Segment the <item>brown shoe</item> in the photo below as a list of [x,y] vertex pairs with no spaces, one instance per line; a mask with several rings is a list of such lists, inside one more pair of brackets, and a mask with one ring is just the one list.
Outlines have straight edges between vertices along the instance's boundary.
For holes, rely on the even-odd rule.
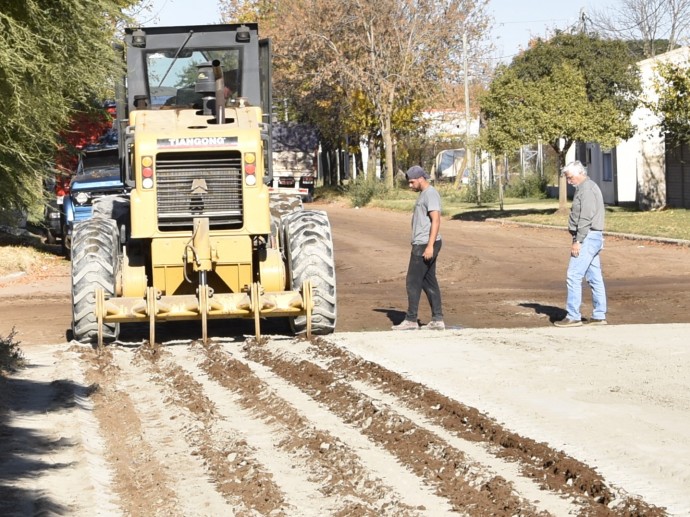
[[606,319],[594,319],[594,318],[587,321],[587,325],[606,325],[608,324]]
[[573,320],[566,318],[566,319],[559,321],[554,322],[555,327],[578,327],[583,325],[583,324],[581,320]]

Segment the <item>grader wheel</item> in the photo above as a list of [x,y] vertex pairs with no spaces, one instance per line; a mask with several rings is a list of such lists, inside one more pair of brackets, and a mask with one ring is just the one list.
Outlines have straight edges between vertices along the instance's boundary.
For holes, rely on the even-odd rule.
[[[111,296],[115,294],[116,277],[118,273],[120,261],[119,246],[119,234],[114,220],[101,217],[95,217],[75,225],[72,242],[72,253],[71,270],[72,287],[71,291],[73,320],[72,325],[73,339],[83,342],[101,341],[110,342],[117,340],[119,332],[119,324],[106,323],[99,325],[96,314],[96,289],[101,288],[105,296]],[[99,327],[102,327],[102,336],[99,337]]]
[[300,334],[307,332],[310,325],[312,334],[323,335],[334,332],[337,318],[335,264],[330,223],[324,211],[300,211],[283,216],[281,220],[284,230],[284,249],[288,263],[290,286],[292,290],[301,290],[306,281],[311,281],[313,306],[310,324],[306,316],[291,317],[291,325],[294,332]]

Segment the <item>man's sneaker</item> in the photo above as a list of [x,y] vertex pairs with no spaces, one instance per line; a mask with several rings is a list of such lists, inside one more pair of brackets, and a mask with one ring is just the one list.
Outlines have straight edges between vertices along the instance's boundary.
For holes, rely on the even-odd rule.
[[572,320],[567,318],[560,321],[553,322],[556,327],[578,327],[583,325],[582,321],[580,320]]
[[606,319],[599,319],[591,318],[587,323],[587,325],[606,325],[608,324]]
[[421,327],[424,330],[445,330],[445,325],[443,321],[438,321],[432,320],[427,324]]
[[419,329],[419,324],[415,321],[403,320],[400,324],[392,326],[391,329],[394,330],[415,330]]

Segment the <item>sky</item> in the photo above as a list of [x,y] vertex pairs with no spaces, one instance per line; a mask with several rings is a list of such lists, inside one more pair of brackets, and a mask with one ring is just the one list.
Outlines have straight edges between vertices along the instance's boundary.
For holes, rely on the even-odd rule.
[[[496,50],[494,57],[497,61],[509,63],[511,59],[521,48],[525,48],[531,37],[548,35],[554,27],[563,30],[578,24],[581,9],[588,11],[595,7],[600,10],[619,3],[615,0],[553,0],[547,3],[542,0],[489,0],[488,11],[495,19],[492,37]],[[218,0],[150,0],[153,9],[139,18],[142,26],[202,25],[219,22]]]

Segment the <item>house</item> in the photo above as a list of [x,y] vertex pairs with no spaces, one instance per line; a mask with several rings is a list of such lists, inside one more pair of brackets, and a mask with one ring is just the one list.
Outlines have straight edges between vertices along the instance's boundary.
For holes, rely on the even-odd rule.
[[[588,143],[579,143],[570,150],[567,160],[577,159],[587,166],[590,177],[599,184],[606,204],[633,204],[643,209],[656,209],[668,206],[690,208],[690,149],[687,145],[676,149],[667,148],[664,137],[660,134],[659,119],[649,108],[640,105],[631,117],[637,129],[633,137],[619,144],[614,150],[602,150],[598,144]],[[658,99],[654,86],[657,65],[661,63],[687,63],[690,67],[690,47],[681,47],[672,51],[639,62],[642,87],[642,100],[652,102]]]

